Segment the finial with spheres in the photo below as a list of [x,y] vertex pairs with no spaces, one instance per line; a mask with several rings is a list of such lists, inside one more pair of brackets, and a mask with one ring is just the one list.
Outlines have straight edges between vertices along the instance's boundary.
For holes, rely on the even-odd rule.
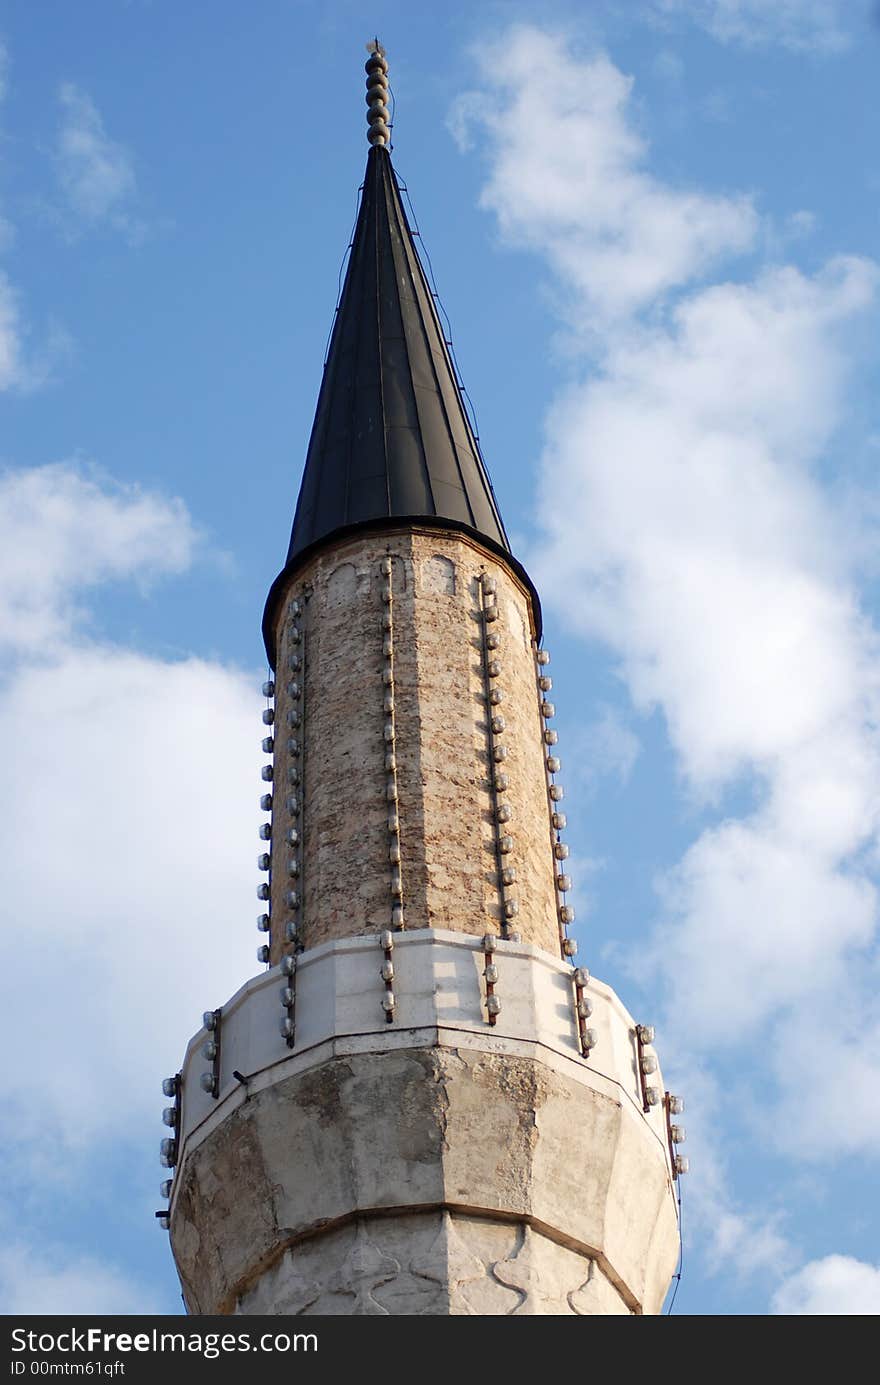
[[367,44],[367,49],[370,55],[365,65],[367,90],[366,99],[368,106],[367,119],[369,127],[368,134],[368,141],[371,145],[390,146],[390,116],[388,102],[388,65],[385,55],[385,50],[376,37]]

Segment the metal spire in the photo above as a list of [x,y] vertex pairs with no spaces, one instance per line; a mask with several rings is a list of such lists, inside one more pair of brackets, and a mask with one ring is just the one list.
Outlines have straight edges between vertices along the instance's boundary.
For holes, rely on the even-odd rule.
[[386,59],[377,38],[366,61],[369,151],[360,208],[328,352],[296,508],[286,565],[270,591],[263,623],[267,649],[274,667],[274,613],[293,571],[314,548],[356,528],[389,529],[411,524],[468,532],[504,558],[530,588],[539,625],[541,608],[529,578],[512,555],[492,488],[465,406],[431,291],[418,255],[388,151],[391,134]]

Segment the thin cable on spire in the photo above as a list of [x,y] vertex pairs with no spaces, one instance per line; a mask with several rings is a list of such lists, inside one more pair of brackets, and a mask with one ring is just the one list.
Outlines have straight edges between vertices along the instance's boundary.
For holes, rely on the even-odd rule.
[[677,1217],[679,1236],[679,1256],[677,1270],[673,1276],[674,1288],[668,1306],[666,1314],[667,1316],[672,1314],[675,1302],[681,1281],[683,1268],[683,1238],[682,1215],[681,1180],[679,1177],[676,1181],[677,1197]]

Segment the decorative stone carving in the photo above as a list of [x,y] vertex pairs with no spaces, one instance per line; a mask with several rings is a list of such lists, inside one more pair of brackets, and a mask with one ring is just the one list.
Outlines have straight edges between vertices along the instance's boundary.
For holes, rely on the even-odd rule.
[[329,573],[326,580],[327,600],[333,604],[349,601],[354,597],[356,588],[356,573],[354,565],[350,563],[342,563]]
[[456,589],[456,574],[454,561],[442,555],[436,554],[425,560],[422,566],[422,589],[425,593],[440,595],[455,595]]
[[458,1232],[448,1211],[444,1211],[439,1231],[426,1254],[419,1257],[412,1264],[412,1273],[436,1283],[449,1293],[450,1312],[460,1315],[477,1315],[479,1310],[470,1304],[467,1293],[468,1284],[486,1277],[486,1264],[471,1252]]
[[327,1282],[325,1292],[354,1299],[354,1306],[349,1305],[346,1311],[354,1315],[388,1315],[388,1309],[382,1306],[374,1296],[374,1291],[398,1275],[402,1266],[397,1260],[381,1251],[370,1238],[364,1222],[359,1222],[351,1249],[336,1271]]
[[563,1246],[522,1223],[503,1223],[439,1209],[432,1212],[364,1218],[288,1247],[280,1259],[239,1295],[234,1311],[244,1314],[327,1315],[622,1315],[630,1311],[594,1261]]
[[514,1315],[559,1315],[626,1314],[630,1311],[608,1280],[598,1270],[595,1261],[534,1232],[530,1226],[525,1225],[516,1255],[491,1266],[494,1277],[520,1294],[520,1303],[510,1311]]

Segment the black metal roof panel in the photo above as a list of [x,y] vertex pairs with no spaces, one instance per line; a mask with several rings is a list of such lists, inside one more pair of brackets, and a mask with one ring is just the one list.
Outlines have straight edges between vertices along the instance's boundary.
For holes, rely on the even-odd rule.
[[509,543],[462,400],[431,293],[415,248],[387,149],[377,144],[369,152],[362,198],[346,276],[326,362],[294,520],[287,565],[335,531],[353,525],[421,517],[465,527],[508,553]]

